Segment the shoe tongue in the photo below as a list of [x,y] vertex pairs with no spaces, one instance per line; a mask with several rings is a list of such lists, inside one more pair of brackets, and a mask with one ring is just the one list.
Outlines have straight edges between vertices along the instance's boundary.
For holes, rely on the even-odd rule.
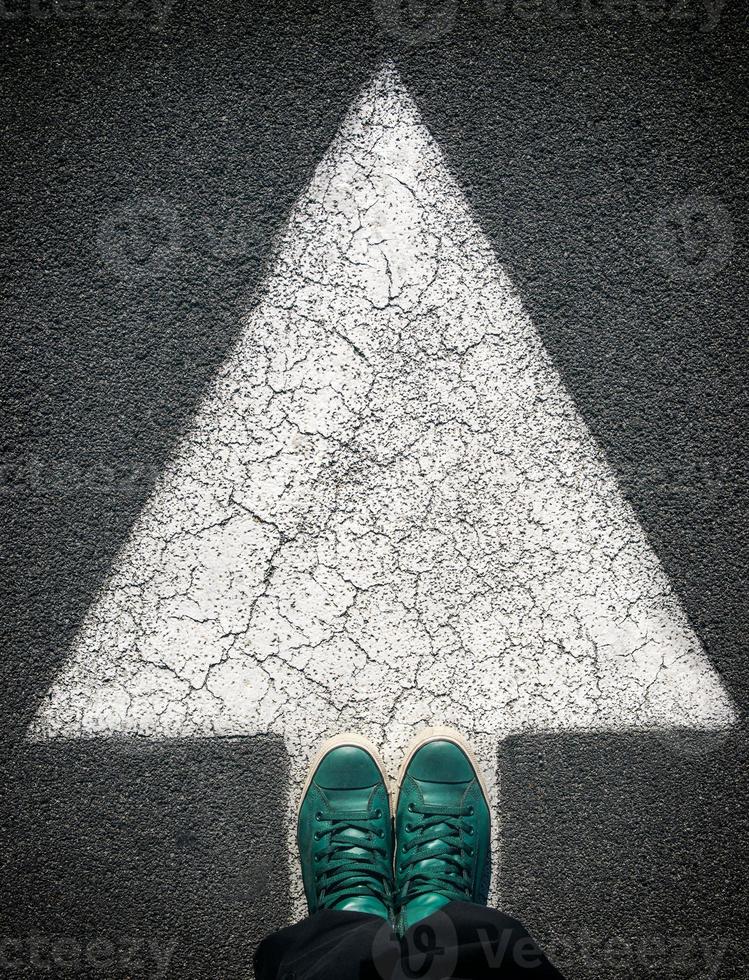
[[404,932],[415,924],[428,916],[433,914],[450,902],[449,898],[437,893],[431,893],[414,899],[402,906],[401,913],[401,927]]
[[[366,787],[358,790],[348,789],[343,790],[325,789],[325,795],[330,814],[340,813],[341,817],[345,817],[346,813],[358,810],[363,811],[368,809],[373,787]],[[338,909],[367,912],[371,914],[387,916],[387,908],[373,896],[363,895],[348,898],[333,907]],[[348,840],[371,839],[367,832],[348,827],[342,828],[340,832]],[[370,852],[365,849],[353,845],[338,853],[353,857],[370,857]]]
[[[340,813],[341,818],[345,818],[346,814],[357,810],[362,811],[367,810],[371,793],[371,787],[359,790],[326,790],[325,795],[327,799],[330,814],[334,815]],[[340,832],[347,840],[366,839],[371,839],[367,832],[354,828],[341,826]],[[361,857],[368,855],[368,851],[359,847],[353,846],[347,850],[353,856]]]
[[[453,807],[457,810],[461,806],[468,783],[465,779],[458,779],[453,782],[444,781],[436,782],[415,779],[423,802],[429,805]],[[422,874],[427,878],[445,875],[458,877],[455,866],[443,857],[425,857],[413,866],[415,872]],[[413,904],[415,908],[412,918],[413,923],[450,901],[437,893],[433,893],[414,900],[406,905],[406,910]],[[444,852],[444,844],[440,839],[419,845],[419,853],[427,855],[431,852]],[[446,836],[453,832],[450,825],[446,823],[435,824],[432,830]],[[434,909],[430,909],[430,902],[437,903]],[[431,911],[418,911],[424,908]]]
[[[451,807],[457,809],[461,806],[467,785],[467,781],[461,780],[451,783],[443,781],[436,783],[420,780],[415,780],[424,803],[430,805]],[[419,862],[416,867],[425,873],[444,872],[447,867],[448,871],[452,867],[437,859],[427,859]],[[444,845],[438,840],[424,845],[420,848],[424,854],[433,851],[439,851]],[[451,832],[450,824],[441,823],[434,826],[435,831],[445,835]]]

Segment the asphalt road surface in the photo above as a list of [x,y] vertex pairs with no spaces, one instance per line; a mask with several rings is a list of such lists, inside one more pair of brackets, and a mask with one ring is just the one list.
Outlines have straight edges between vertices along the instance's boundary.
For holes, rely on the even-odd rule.
[[156,4],[47,5],[7,0],[0,8],[4,198],[2,508],[2,894],[0,971],[9,976],[241,978],[258,938],[293,915],[294,885],[287,856],[286,806],[295,763],[279,733],[158,737],[28,738],[28,732],[137,520],[238,338],[287,218],[358,94],[390,57],[585,422],[740,719],[731,728],[517,732],[495,744],[502,905],[521,917],[570,978],[734,978],[747,973],[747,852],[746,477],[746,186],[742,148],[746,47],[742,13],[731,4],[442,3],[428,18],[393,3]]

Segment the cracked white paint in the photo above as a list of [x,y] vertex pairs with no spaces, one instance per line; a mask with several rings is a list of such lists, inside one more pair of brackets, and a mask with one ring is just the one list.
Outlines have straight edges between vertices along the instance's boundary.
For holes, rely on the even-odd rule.
[[184,441],[160,480],[32,727],[34,738],[128,733],[159,737],[281,733],[299,773],[321,736],[352,727],[378,740],[392,764],[414,730],[427,723],[453,723],[475,739],[492,775],[498,737],[523,730],[725,726],[734,720],[733,708],[599,449],[587,431],[525,312],[394,69],[387,67],[360,96],[293,212],[260,299]]

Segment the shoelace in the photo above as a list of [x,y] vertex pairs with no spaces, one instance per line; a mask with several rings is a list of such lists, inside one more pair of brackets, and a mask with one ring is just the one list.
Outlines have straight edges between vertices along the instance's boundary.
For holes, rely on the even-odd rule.
[[[387,905],[391,900],[390,869],[384,841],[385,833],[372,827],[372,823],[382,817],[381,809],[339,812],[317,811],[316,820],[327,825],[315,832],[317,841],[329,837],[326,849],[318,854],[316,860],[315,876],[320,908],[329,908],[347,898],[365,895],[371,895]],[[352,853],[353,849],[365,853]]]
[[[473,815],[474,807],[452,807],[411,803],[407,809],[420,821],[407,824],[406,829],[410,831],[418,830],[417,836],[402,847],[407,856],[401,862],[402,873],[406,876],[398,897],[401,904],[425,894],[438,893],[450,900],[465,900],[471,896],[472,890],[471,872],[473,848],[462,835],[473,835],[473,827],[465,818]],[[428,870],[419,869],[420,861],[441,862],[443,871],[436,873],[431,864]]]

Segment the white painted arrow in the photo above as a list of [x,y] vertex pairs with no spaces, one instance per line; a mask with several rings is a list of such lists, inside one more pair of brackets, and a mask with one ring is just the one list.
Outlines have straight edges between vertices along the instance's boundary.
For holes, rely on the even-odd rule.
[[161,737],[281,733],[299,770],[321,736],[346,728],[360,729],[380,743],[391,762],[415,729],[427,723],[453,723],[478,741],[492,775],[498,737],[523,730],[724,727],[735,721],[734,710],[602,454],[577,413],[522,306],[392,66],[384,68],[360,96],[289,219],[263,293],[189,432],[158,484],[30,730],[33,738],[124,733]]

